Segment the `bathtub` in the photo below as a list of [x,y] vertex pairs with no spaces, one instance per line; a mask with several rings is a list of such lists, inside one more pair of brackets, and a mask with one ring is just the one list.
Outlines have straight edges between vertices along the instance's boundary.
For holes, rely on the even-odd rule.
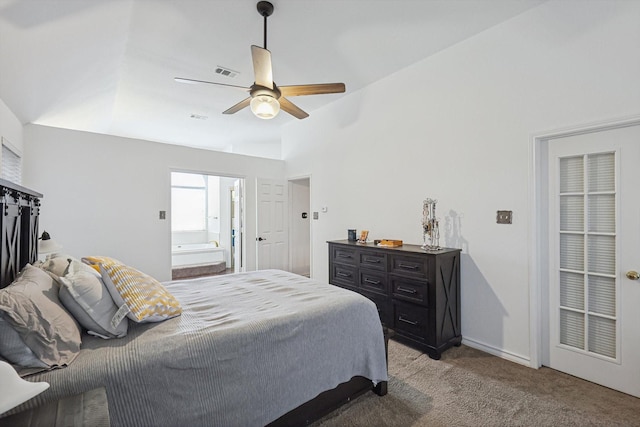
[[214,244],[210,243],[199,243],[195,244],[190,244],[172,245],[172,267],[187,265],[200,264],[208,264],[223,261],[225,261],[225,249]]

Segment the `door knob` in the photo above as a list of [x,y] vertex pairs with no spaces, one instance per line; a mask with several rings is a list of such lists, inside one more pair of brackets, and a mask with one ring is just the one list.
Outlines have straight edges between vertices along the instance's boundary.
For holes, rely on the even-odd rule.
[[265,238],[260,237],[256,239],[259,241],[262,241],[267,239]]
[[631,270],[626,273],[626,277],[631,280],[639,280],[640,278],[640,274],[636,271]]

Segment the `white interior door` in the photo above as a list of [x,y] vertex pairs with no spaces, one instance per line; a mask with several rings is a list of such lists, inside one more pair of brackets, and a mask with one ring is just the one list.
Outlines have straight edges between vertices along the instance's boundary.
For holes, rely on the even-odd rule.
[[640,125],[555,139],[549,141],[549,239],[550,245],[549,272],[549,342],[548,366],[608,387],[640,397],[640,281],[627,278],[627,272],[640,270],[640,199],[637,194],[640,181]]
[[288,187],[285,181],[257,178],[257,232],[256,236],[257,269],[277,269],[288,270],[288,222],[287,218],[288,202]]

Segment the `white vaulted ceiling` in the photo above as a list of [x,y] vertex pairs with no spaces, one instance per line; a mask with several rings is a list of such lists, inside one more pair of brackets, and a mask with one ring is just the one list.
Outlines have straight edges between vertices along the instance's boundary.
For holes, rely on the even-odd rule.
[[[31,123],[217,150],[250,153],[249,145],[279,143],[282,126],[296,119],[283,112],[271,121],[256,119],[247,108],[234,115],[221,115],[223,111],[248,95],[239,90],[209,85],[187,85],[174,82],[176,76],[244,86],[253,84],[250,44],[263,46],[263,20],[256,10],[255,0],[0,0],[0,97],[24,124]],[[346,83],[347,93],[291,98],[295,103],[311,115],[317,109],[539,4],[540,0],[272,0],[276,10],[268,20],[268,47],[272,54],[274,81],[280,85],[338,82]],[[214,73],[218,65],[240,72],[233,80]],[[206,116],[206,120],[192,119],[192,115]]]

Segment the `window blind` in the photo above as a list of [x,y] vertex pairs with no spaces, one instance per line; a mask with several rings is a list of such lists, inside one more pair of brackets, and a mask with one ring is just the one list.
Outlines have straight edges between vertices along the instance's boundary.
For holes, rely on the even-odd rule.
[[2,150],[1,173],[1,178],[17,184],[22,184],[22,160],[20,155],[19,155],[6,144],[6,140],[3,137],[2,142]]

